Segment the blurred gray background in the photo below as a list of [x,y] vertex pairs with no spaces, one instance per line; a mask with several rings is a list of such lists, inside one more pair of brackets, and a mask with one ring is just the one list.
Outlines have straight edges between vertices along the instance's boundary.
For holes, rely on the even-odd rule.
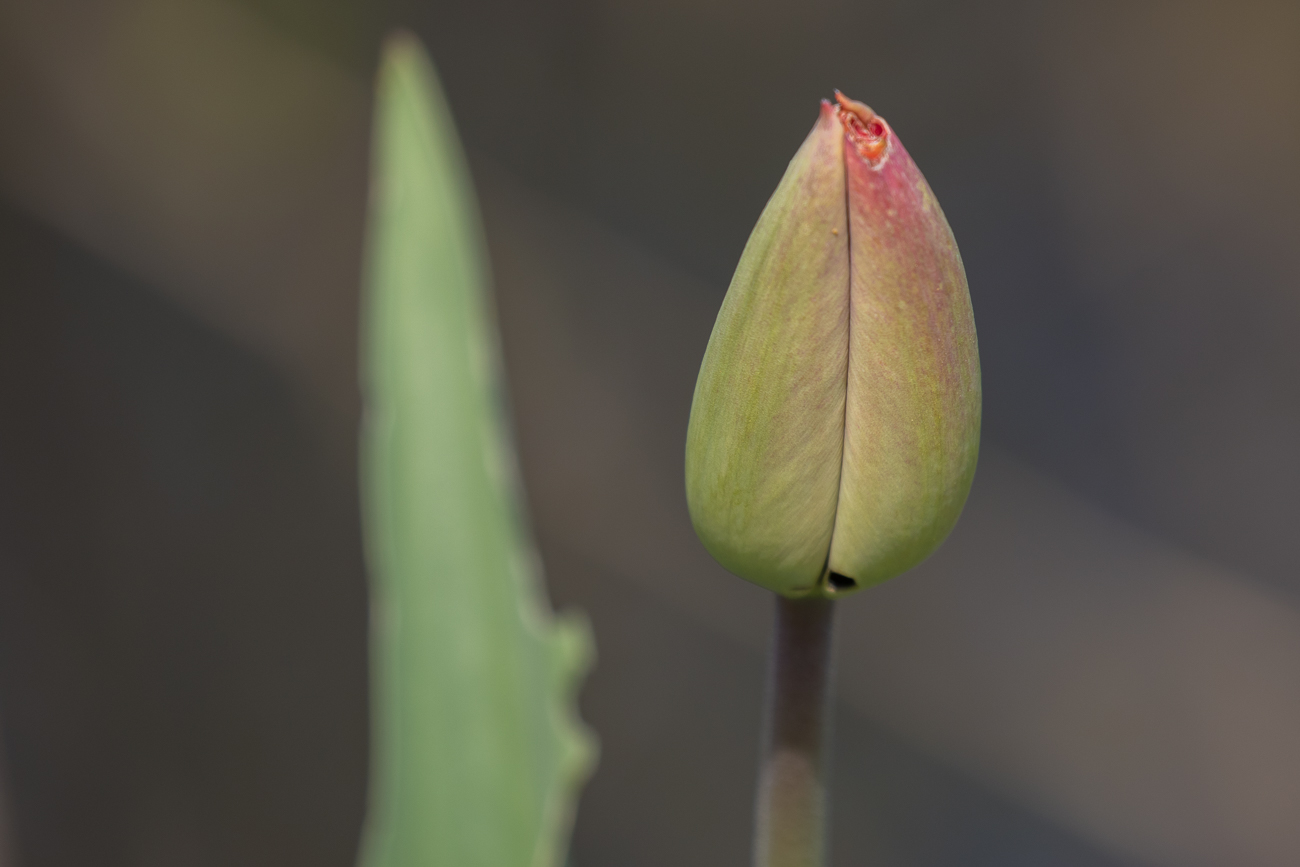
[[951,540],[920,569],[841,605],[833,845],[835,865],[1295,866],[1300,854],[1300,385],[1300,5],[1280,2],[837,2],[833,0],[488,0],[476,3],[339,0],[0,0],[0,865],[351,865],[363,812],[366,756],[366,596],[356,499],[356,310],[365,203],[369,89],[382,36],[394,25],[410,26],[432,51],[471,158],[485,222],[525,482],[553,602],[591,615],[600,653],[582,708],[602,739],[601,767],[583,796],[573,844],[573,867],[746,864],[768,613],[765,594],[722,572],[695,541],[683,507],[681,453],[695,371],[732,269],[758,213],[833,87],[887,116],[934,187],[961,246],[974,300],[985,382],[984,452],[969,506]]

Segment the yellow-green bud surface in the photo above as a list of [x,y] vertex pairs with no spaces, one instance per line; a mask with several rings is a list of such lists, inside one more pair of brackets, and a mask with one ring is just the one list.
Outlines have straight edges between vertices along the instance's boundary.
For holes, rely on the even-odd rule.
[[981,401],[978,351],[968,288],[955,240],[929,186],[888,124],[865,106],[837,94],[838,106],[823,101],[817,124],[795,156],[753,230],[721,308],[698,377],[687,437],[686,486],[691,517],[700,540],[723,566],[738,575],[787,596],[836,595],[886,580],[921,562],[952,529],[967,498],[978,454]]

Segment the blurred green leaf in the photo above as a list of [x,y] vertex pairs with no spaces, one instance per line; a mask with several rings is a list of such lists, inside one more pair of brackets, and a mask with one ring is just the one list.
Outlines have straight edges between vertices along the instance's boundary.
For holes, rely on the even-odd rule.
[[594,764],[594,742],[575,714],[574,692],[593,655],[585,620],[553,618],[542,593],[539,564],[527,532],[499,381],[499,361],[478,219],[467,169],[432,66],[413,36],[397,35],[385,47],[377,89],[363,361],[367,406],[362,448],[367,548],[372,579],[373,752],[370,810],[361,861],[363,867],[556,867],[563,864],[576,793]]

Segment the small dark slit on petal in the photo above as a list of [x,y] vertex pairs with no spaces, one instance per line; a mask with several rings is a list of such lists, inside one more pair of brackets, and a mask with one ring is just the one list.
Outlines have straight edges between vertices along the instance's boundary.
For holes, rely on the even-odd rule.
[[856,588],[858,582],[853,578],[833,571],[828,574],[828,581],[832,588],[836,590],[847,590]]

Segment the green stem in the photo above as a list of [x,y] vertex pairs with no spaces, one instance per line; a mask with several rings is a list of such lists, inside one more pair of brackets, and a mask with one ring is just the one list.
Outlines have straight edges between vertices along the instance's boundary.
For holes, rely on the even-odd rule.
[[754,858],[754,867],[825,867],[826,810],[825,761],[829,746],[829,715],[831,644],[834,603],[825,599],[791,599],[776,596],[776,628],[770,660],[765,729],[758,790]]

